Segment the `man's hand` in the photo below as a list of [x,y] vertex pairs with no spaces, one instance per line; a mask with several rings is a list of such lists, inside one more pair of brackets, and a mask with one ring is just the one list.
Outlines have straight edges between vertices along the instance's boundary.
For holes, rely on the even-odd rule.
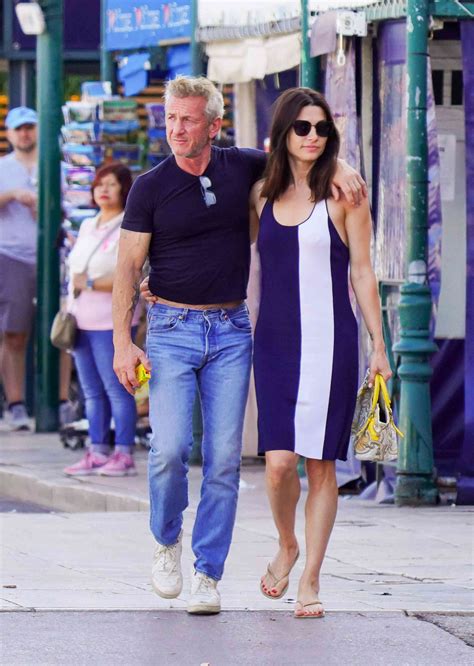
[[150,373],[151,371],[151,363],[143,351],[131,342],[126,347],[115,348],[114,360],[113,365],[114,371],[120,382],[132,396],[139,386],[136,376],[136,368],[141,362]]
[[343,193],[351,205],[359,206],[364,198],[368,196],[368,192],[366,184],[358,172],[354,169],[344,160],[338,158],[337,162],[338,166],[331,185],[332,194],[335,200],[339,200],[340,196],[339,188]]
[[140,284],[139,290],[141,295],[148,303],[153,304],[158,302],[158,297],[153,294],[149,289],[149,277],[146,277]]
[[21,204],[30,208],[35,212],[37,205],[37,196],[35,193],[28,190],[18,189],[12,190],[12,198]]

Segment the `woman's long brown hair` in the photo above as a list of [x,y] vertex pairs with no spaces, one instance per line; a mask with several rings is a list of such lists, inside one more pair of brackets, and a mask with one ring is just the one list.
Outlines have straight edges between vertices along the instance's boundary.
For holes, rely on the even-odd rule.
[[288,155],[287,142],[287,136],[290,131],[302,108],[306,106],[319,106],[324,112],[327,120],[333,122],[333,128],[328,138],[324,152],[315,162],[308,175],[308,182],[311,192],[311,198],[315,203],[331,196],[330,185],[337,167],[337,160],[340,144],[340,140],[329,105],[323,95],[309,88],[300,87],[287,90],[276,100],[270,133],[270,153],[265,172],[261,196],[267,198],[272,202],[278,199],[286,191],[293,181]]

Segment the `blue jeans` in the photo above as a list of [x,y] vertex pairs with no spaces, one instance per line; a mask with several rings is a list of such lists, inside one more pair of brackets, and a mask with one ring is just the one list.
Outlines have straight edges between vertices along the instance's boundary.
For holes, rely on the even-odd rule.
[[78,329],[74,352],[75,363],[85,400],[86,415],[89,422],[89,434],[92,444],[109,444],[110,424],[112,415],[115,425],[115,445],[132,447],[134,445],[136,421],[136,406],[134,398],[128,393],[120,383],[113,369],[113,361],[114,351],[112,330],[96,331]]
[[192,430],[193,407],[197,386],[200,394],[203,422],[202,456],[203,460],[203,483],[192,536],[192,547],[196,558],[195,569],[217,580],[221,578],[231,541],[238,495],[243,422],[248,391],[252,349],[252,336],[247,307],[243,305],[232,309],[217,309],[204,311],[175,308],[156,303],[148,312],[147,354],[152,364],[150,387],[150,419],[153,432],[149,460],[150,501],[151,507],[150,528],[159,544],[170,545],[177,541],[183,523],[183,512],[188,504],[188,460],[193,441]]

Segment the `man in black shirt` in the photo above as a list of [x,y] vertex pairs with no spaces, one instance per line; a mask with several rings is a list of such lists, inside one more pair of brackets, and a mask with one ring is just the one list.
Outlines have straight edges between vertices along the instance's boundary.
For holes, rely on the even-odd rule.
[[[122,227],[113,298],[115,358],[114,367],[118,377],[129,393],[136,389],[135,366],[141,361],[150,371],[150,420],[153,433],[149,461],[151,529],[157,543],[151,577],[155,591],[164,598],[176,598],[182,590],[181,558],[183,513],[188,504],[187,483],[188,459],[192,444],[192,412],[197,384],[201,401],[204,434],[202,445],[204,478],[192,536],[192,547],[196,558],[188,609],[190,613],[219,613],[221,600],[217,589],[231,541],[237,502],[243,421],[248,389],[252,348],[252,333],[245,300],[250,261],[248,199],[253,184],[262,176],[266,158],[261,151],[210,146],[222,126],[223,95],[205,78],[180,77],[168,83],[165,94],[167,139],[173,155],[137,179],[129,195]],[[148,314],[147,357],[131,340],[130,325],[142,267],[148,254],[150,261],[149,290],[157,297]],[[349,169],[350,178],[341,177],[357,188],[358,175]]]

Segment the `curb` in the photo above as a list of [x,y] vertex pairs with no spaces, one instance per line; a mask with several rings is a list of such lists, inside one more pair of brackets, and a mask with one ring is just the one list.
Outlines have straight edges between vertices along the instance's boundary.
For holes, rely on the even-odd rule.
[[102,490],[71,479],[65,479],[61,482],[49,481],[38,479],[35,475],[22,471],[5,468],[0,470],[0,483],[3,493],[9,497],[20,501],[31,502],[56,511],[73,512],[105,512],[109,511],[126,512],[149,511],[149,501],[137,496],[123,494],[108,490]]

